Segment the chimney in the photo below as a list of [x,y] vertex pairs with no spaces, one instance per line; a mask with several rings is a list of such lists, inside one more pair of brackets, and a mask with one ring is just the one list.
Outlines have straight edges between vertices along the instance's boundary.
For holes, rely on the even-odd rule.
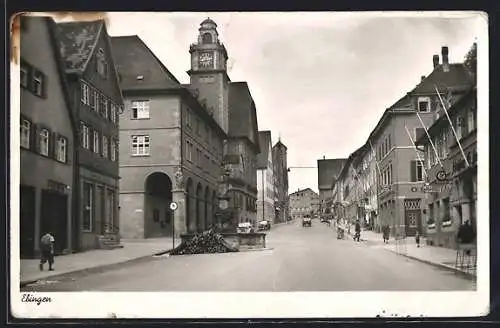
[[433,67],[436,68],[439,64],[439,55],[435,54],[433,57]]
[[442,60],[443,70],[444,72],[448,72],[449,70],[449,63],[448,52],[448,48],[447,46],[443,46],[442,49],[441,54],[442,52]]
[[325,160],[325,155],[323,155],[323,160]]
[[427,77],[423,75],[422,75],[421,77],[421,81],[422,81]]

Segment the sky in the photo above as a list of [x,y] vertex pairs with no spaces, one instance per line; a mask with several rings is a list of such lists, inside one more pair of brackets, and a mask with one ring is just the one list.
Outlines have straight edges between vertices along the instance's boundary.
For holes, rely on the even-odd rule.
[[364,143],[382,115],[384,110],[417,85],[422,75],[428,75],[432,70],[432,55],[441,53],[441,46],[448,46],[450,62],[461,62],[474,41],[485,18],[471,13],[435,13],[426,16],[415,13],[339,13],[327,12],[305,13],[211,13],[196,12],[184,13],[108,13],[108,31],[111,36],[138,35],[177,78],[184,84],[190,81],[186,72],[190,67],[189,44],[196,42],[200,23],[209,16],[217,23],[220,40],[225,44],[229,56],[228,73],[232,81],[247,81],[256,105],[259,130],[271,130],[273,145],[280,139],[288,148],[288,167],[304,167],[290,170],[289,177],[289,192],[308,187],[317,191],[317,170],[313,168],[321,158],[345,158]]

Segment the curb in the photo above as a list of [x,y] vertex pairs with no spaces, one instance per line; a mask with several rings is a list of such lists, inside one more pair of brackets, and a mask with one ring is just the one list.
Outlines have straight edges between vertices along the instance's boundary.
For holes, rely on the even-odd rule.
[[20,288],[26,287],[28,285],[35,283],[39,281],[46,281],[52,279],[59,279],[63,278],[65,279],[76,275],[97,273],[114,269],[125,264],[132,264],[136,262],[140,262],[150,258],[155,255],[161,253],[165,254],[171,251],[171,248],[170,250],[155,253],[119,262],[109,264],[105,264],[92,267],[88,268],[78,269],[48,276],[35,279],[31,279],[21,280],[20,284]]
[[391,252],[395,254],[400,255],[413,260],[430,265],[436,267],[448,270],[457,274],[461,275],[470,280],[474,280],[477,279],[477,276],[473,274],[465,272],[459,269],[452,266],[441,263],[438,263],[413,256],[396,252],[387,248],[382,248],[385,250]]

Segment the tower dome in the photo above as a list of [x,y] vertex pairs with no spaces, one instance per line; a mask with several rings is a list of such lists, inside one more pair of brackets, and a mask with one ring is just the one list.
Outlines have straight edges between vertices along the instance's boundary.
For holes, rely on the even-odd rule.
[[213,20],[208,17],[209,18],[205,19],[200,25],[202,30],[203,29],[214,29],[218,26],[217,25]]

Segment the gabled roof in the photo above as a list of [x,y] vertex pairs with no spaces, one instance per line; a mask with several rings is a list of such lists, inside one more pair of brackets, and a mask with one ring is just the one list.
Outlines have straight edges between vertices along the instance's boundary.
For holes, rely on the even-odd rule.
[[[471,87],[469,91],[464,94],[460,95],[453,104],[448,110],[448,114],[451,115],[461,107],[464,103],[466,101],[472,98],[475,98],[477,94],[476,87]],[[441,132],[443,127],[449,127],[449,123],[447,118],[445,114],[443,114],[428,128],[428,132],[431,138],[437,133]],[[420,137],[415,143],[416,146],[424,145],[428,143],[428,137],[426,133],[423,133]]]
[[282,140],[278,140],[278,142],[272,147],[273,149],[278,148],[283,148],[287,149],[287,147],[280,141]]
[[317,160],[318,170],[318,189],[330,189],[332,186],[332,178],[336,179],[338,176],[346,159],[342,158],[335,159],[323,159]]
[[455,63],[453,64],[449,64],[449,70],[444,72],[443,65],[439,65],[435,67],[431,74],[422,80],[410,93],[411,95],[426,94],[436,94],[435,87],[437,85],[439,92],[458,91],[468,90],[474,83],[474,78],[470,71],[466,67],[463,63]]
[[122,90],[154,89],[177,88],[181,86],[180,82],[176,78],[137,35],[123,36],[111,37],[111,42],[115,58],[116,65],[120,78],[120,83]]
[[229,85],[229,129],[228,136],[231,138],[243,137],[248,139],[256,148],[258,153],[260,150],[258,134],[257,115],[255,105],[247,83],[245,82],[231,82]]
[[93,21],[82,21],[76,22],[58,23],[59,31],[59,43],[61,55],[64,59],[65,69],[67,73],[79,72],[83,72],[93,54],[100,35],[105,23],[104,20],[97,20]]
[[272,144],[271,137],[271,131],[259,131],[258,133],[259,139],[259,143],[261,151],[260,152],[257,156],[257,169],[266,169],[268,168],[269,158],[269,150]]

